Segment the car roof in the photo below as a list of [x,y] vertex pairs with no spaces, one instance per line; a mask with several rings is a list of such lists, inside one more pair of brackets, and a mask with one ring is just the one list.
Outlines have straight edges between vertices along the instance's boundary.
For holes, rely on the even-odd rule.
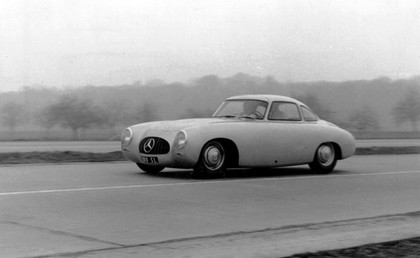
[[276,101],[294,102],[297,103],[305,105],[303,103],[295,99],[285,96],[278,95],[260,94],[247,94],[249,95],[244,95],[234,96],[227,99],[228,100],[248,100],[246,99],[255,100],[260,100],[269,102]]

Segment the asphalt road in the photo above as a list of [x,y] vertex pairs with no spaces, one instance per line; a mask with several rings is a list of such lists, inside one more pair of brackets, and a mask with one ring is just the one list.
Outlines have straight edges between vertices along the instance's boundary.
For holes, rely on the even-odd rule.
[[[68,257],[224,257],[276,257],[327,246],[331,248],[345,244],[353,244],[351,240],[366,241],[375,241],[380,234],[370,231],[360,235],[369,226],[384,223],[393,227],[382,227],[382,236],[403,237],[418,236],[420,221],[399,220],[392,217],[384,222],[382,216],[420,211],[420,155],[388,155],[384,156],[358,156],[339,162],[336,173],[323,176],[312,175],[306,166],[266,170],[232,170],[227,178],[218,180],[195,180],[188,177],[187,170],[166,170],[156,177],[140,173],[134,164],[128,162],[110,163],[84,163],[57,165],[20,165],[0,166],[0,257],[56,257],[62,255]],[[371,222],[361,218],[375,218]],[[333,238],[321,238],[322,234]],[[344,236],[337,231],[347,232]],[[314,248],[310,243],[318,243]],[[350,233],[358,235],[351,238]]]
[[[74,151],[93,152],[102,153],[116,151],[120,150],[120,141],[0,141],[0,153],[13,152],[49,151]],[[356,140],[357,147],[388,146],[420,146],[420,139],[373,139],[369,140]]]

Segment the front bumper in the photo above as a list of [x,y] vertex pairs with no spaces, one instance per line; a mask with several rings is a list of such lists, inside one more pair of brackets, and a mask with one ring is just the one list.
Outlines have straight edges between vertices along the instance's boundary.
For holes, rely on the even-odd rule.
[[[145,164],[151,166],[159,166],[177,168],[190,168],[194,167],[198,159],[198,155],[191,150],[188,145],[180,151],[174,147],[174,141],[176,133],[172,132],[159,132],[150,132],[140,137],[135,136],[131,142],[128,146],[122,146],[122,153],[127,159],[136,163]],[[139,151],[141,141],[147,137],[157,137],[161,138],[165,140],[169,143],[170,148],[168,154],[150,154],[140,153],[140,149]],[[156,157],[159,163],[149,163],[145,160],[155,160]],[[143,160],[142,157],[147,157]]]

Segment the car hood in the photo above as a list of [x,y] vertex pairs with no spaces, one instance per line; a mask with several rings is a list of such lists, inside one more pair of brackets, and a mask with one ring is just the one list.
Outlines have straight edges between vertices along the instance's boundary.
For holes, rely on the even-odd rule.
[[193,127],[201,126],[211,124],[218,123],[222,123],[233,122],[233,120],[232,119],[210,118],[197,118],[195,119],[187,119],[177,120],[161,121],[148,123],[148,129],[151,130],[156,131],[154,130],[163,131],[177,131],[188,128]]

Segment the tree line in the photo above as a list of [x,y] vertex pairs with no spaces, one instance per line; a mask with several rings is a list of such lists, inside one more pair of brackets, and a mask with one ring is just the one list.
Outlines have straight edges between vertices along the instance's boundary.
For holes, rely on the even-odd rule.
[[108,86],[89,86],[78,88],[59,89],[55,88],[26,87],[17,92],[0,93],[0,128],[12,132],[20,128],[31,128],[35,130],[70,130],[76,140],[84,130],[92,128],[108,128],[117,132],[126,126],[138,123],[159,120],[186,118],[208,117],[226,97],[242,94],[274,94],[290,96],[300,100],[313,109],[320,117],[353,131],[389,131],[406,130],[417,131],[420,118],[420,77],[402,80],[392,80],[384,77],[373,80],[337,82],[310,82],[306,83],[280,82],[271,76],[257,77],[244,74],[237,74],[231,77],[221,78],[215,75],[208,75],[186,83],[168,83],[158,80],[143,83],[137,82],[130,85]]

